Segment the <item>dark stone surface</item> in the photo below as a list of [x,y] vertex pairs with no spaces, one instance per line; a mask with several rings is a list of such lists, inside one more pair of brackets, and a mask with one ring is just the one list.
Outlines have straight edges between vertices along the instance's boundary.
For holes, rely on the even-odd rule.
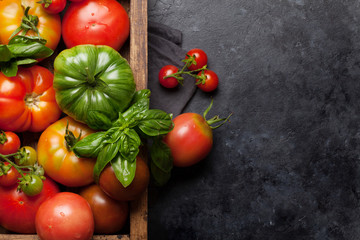
[[163,188],[150,187],[149,206],[149,238],[158,240],[165,239],[317,239],[342,239],[351,240],[360,239],[360,171],[359,167],[360,145],[360,31],[360,3],[355,0],[340,1],[336,0],[309,1],[305,0],[254,1],[234,0],[215,1],[167,0],[149,0],[149,20],[165,24],[183,31],[183,50],[199,47],[207,52],[209,59],[209,68],[217,72],[220,78],[219,88],[215,93],[206,94],[198,90],[185,111],[202,113],[210,103],[210,96],[214,97],[214,106],[209,115],[227,116],[230,112],[234,113],[230,123],[214,131],[214,146],[211,153],[204,161],[190,168],[174,169],[170,182]]

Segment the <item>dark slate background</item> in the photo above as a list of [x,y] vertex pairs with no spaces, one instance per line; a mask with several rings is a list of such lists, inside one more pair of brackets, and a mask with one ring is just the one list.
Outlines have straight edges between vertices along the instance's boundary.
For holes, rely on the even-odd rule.
[[234,113],[231,122],[214,131],[214,147],[206,159],[193,167],[173,170],[170,182],[163,188],[151,187],[149,195],[149,238],[158,240],[167,239],[277,239],[317,239],[360,239],[360,171],[359,166],[360,144],[360,3],[356,0],[278,0],[274,1],[258,0],[249,1],[241,0],[198,0],[148,0],[148,21],[160,22],[183,32],[182,48],[186,50],[197,47],[207,52],[209,59],[208,67],[218,73],[220,80],[219,88],[215,93],[206,94],[198,90],[184,111],[202,113],[209,104],[211,95],[214,99],[214,105],[209,115],[227,116],[230,112]]

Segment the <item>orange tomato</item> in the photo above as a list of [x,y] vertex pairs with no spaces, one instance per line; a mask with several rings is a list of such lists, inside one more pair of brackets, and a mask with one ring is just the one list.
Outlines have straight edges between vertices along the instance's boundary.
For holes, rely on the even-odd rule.
[[76,187],[88,185],[93,182],[93,170],[95,163],[95,159],[82,158],[78,158],[72,150],[71,152],[71,146],[67,144],[65,139],[67,123],[68,123],[68,130],[72,132],[76,138],[81,134],[80,139],[94,132],[84,124],[78,122],[69,117],[65,117],[57,121],[48,127],[40,136],[37,147],[38,159],[38,163],[43,166],[45,173],[55,181],[69,187]]
[[[61,22],[59,14],[50,14],[45,11],[41,4],[36,3],[39,0],[2,0],[0,3],[0,44],[8,44],[10,37],[17,28],[21,25],[24,14],[26,7],[30,6],[29,15],[33,15],[38,17],[37,28],[41,37],[47,40],[46,46],[54,50],[57,46],[60,40],[61,34]],[[30,29],[26,35],[31,36],[37,36],[36,32]]]

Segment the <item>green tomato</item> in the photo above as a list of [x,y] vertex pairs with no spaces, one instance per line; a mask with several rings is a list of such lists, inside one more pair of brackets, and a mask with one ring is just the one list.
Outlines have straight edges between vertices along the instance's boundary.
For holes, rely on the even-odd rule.
[[119,112],[123,112],[129,105],[135,92],[136,85],[135,84],[132,71],[126,59],[121,56],[117,51],[110,47],[101,45],[79,45],[69,49],[63,50],[56,58],[54,62],[54,87],[56,94],[56,100],[62,110],[68,115],[76,120],[93,126],[94,115],[103,117],[101,118],[112,121],[117,120]]
[[43,187],[43,182],[41,178],[39,176],[30,174],[32,175],[25,175],[21,180],[19,184],[19,188],[28,196],[34,196],[38,194],[42,191]]
[[28,146],[25,146],[20,149],[21,150],[19,151],[23,153],[18,157],[15,157],[15,161],[17,165],[26,166],[33,166],[37,161],[37,154],[36,150],[32,147]]

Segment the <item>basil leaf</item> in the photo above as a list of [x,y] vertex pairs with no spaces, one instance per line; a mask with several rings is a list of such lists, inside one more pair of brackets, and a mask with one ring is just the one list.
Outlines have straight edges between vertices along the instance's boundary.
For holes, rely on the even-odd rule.
[[16,61],[11,61],[7,62],[1,65],[1,71],[4,75],[8,77],[12,77],[16,76],[18,69],[18,65],[17,67]]
[[166,134],[171,131],[173,127],[173,123],[171,117],[171,115],[161,110],[155,109],[151,109],[147,111],[146,112],[143,117],[139,122],[138,124],[138,128],[144,133],[149,136],[156,136],[164,134]]
[[133,180],[135,176],[136,168],[136,160],[132,162],[122,157],[121,158],[121,154],[117,154],[116,156],[111,162],[112,167],[117,178],[121,183],[124,187],[126,187],[130,185]]
[[78,156],[82,157],[93,158],[97,157],[104,144],[105,134],[105,132],[97,132],[87,136],[81,140],[76,143],[73,148],[73,152]]
[[88,112],[88,115],[86,120],[86,124],[91,128],[95,130],[107,130],[111,128],[112,124],[112,123],[109,117],[105,114],[99,111],[93,110]]
[[12,59],[12,54],[11,52],[6,45],[0,45],[0,62],[6,62],[10,61],[11,57]]
[[126,129],[122,134],[119,141],[120,148],[119,151],[122,157],[122,158],[126,159],[131,162],[133,162],[136,158],[139,152],[139,147],[141,144],[141,140],[139,136],[134,129]]
[[156,185],[161,186],[165,185],[167,183],[171,176],[171,173],[169,172],[165,172],[160,169],[155,163],[151,161],[150,164],[150,169],[152,176],[155,181]]
[[95,164],[93,172],[95,182],[98,182],[99,180],[100,175],[102,171],[111,160],[117,155],[119,148],[119,144],[117,143],[108,143],[110,144],[106,144],[104,148],[99,152],[96,163]]
[[38,61],[34,59],[28,58],[24,58],[26,59],[22,59],[16,60],[16,64],[19,66],[20,65],[29,65],[35,63],[39,62]]
[[53,54],[53,50],[38,42],[31,42],[29,43],[22,43],[12,44],[8,45],[9,50],[10,50],[13,55],[13,56],[18,57],[35,58],[36,59],[41,58],[45,58],[50,56]]
[[133,97],[131,104],[133,104],[137,102],[141,99],[148,99],[150,96],[151,95],[151,91],[148,89],[141,89],[143,90],[136,91]]
[[161,170],[168,173],[172,171],[173,165],[173,161],[170,148],[162,141],[162,138],[158,138],[154,139],[153,143],[150,148],[150,153],[151,161]]
[[126,122],[131,122],[133,123],[131,127],[133,127],[137,125],[140,118],[142,118],[143,112],[148,110],[149,108],[149,99],[145,98],[141,98],[143,99],[140,99],[129,108],[122,114],[125,119]]

